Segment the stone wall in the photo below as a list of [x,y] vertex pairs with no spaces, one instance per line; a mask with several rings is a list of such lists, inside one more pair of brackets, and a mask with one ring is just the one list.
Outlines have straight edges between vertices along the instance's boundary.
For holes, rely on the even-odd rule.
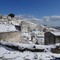
[[23,33],[24,32],[28,32],[29,23],[26,21],[21,21],[21,32]]
[[20,42],[21,40],[21,33],[19,32],[3,32],[1,33],[0,34],[0,40],[2,40],[10,42]]
[[45,42],[44,43],[45,45],[49,45],[57,43],[55,41],[55,37],[52,33],[48,32],[47,31],[44,35]]

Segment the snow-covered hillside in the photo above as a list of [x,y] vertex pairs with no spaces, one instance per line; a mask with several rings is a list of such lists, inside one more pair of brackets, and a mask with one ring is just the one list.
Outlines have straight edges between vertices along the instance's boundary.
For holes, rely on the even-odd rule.
[[8,24],[0,24],[0,32],[8,32],[13,31],[17,31],[14,25]]
[[[59,31],[53,28],[51,28],[46,26],[43,26],[43,25],[38,24],[37,19],[36,18],[32,18],[32,21],[28,18],[28,20],[26,20],[26,18],[25,19],[24,18],[23,19],[22,18],[20,19],[15,17],[15,18],[12,18],[7,16],[6,17],[2,17],[2,19],[0,19],[0,33],[2,33],[3,32],[4,33],[4,32],[10,32],[11,33],[12,31],[14,31],[14,33],[12,33],[12,35],[9,34],[9,33],[8,34],[7,36],[3,34],[3,35],[1,35],[3,39],[3,35],[4,35],[4,38],[5,38],[5,36],[6,36],[7,39],[7,36],[8,36],[7,42],[5,39],[4,40],[0,38],[2,40],[0,41],[0,60],[50,60],[50,59],[55,59],[55,57],[57,57],[60,58],[60,54],[53,53],[51,52],[51,48],[55,48],[56,47],[56,45],[59,45],[59,44],[57,44],[55,45],[54,43],[53,45],[44,45],[44,34],[45,32],[49,32],[49,31]],[[9,38],[14,38],[9,41]],[[15,42],[11,42],[11,40]],[[14,50],[14,48],[18,48]],[[15,31],[17,31],[16,34]],[[21,50],[24,50],[24,51],[21,51]],[[40,20],[38,19],[38,21]],[[42,50],[42,52],[40,50]],[[39,53],[38,50],[39,50]],[[36,20],[34,21],[34,20]],[[17,33],[17,32],[19,32]],[[18,40],[20,40],[18,41]],[[40,23],[40,22],[39,22]],[[18,30],[17,30],[18,29]],[[19,29],[20,29],[20,30]],[[15,34],[14,33],[15,33]],[[8,35],[9,35],[9,36]],[[3,41],[2,41],[3,40]],[[9,42],[8,42],[9,41]],[[8,46],[8,47],[7,46]],[[13,48],[13,49],[12,48]]]

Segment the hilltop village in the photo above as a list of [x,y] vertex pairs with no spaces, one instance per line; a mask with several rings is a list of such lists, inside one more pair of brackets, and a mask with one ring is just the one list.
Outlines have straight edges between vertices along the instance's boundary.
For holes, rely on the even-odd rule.
[[30,21],[22,20],[16,18],[18,17],[14,17],[8,16],[0,15],[0,40],[1,40],[5,41],[3,40],[10,42],[14,42],[25,43],[29,44],[28,43],[36,44],[35,43],[39,44],[44,45],[45,41],[44,43],[44,33],[46,32],[53,31],[51,32],[58,31],[56,29],[52,28],[44,27],[46,26],[36,24]]
[[[46,59],[46,60],[53,59],[54,57],[57,57],[57,54],[53,54],[53,53],[60,53],[60,49],[59,49],[60,48],[60,44],[59,44],[60,43],[60,30],[58,30],[54,28],[49,28],[50,27],[44,26],[40,24],[37,24],[27,20],[23,20],[18,18],[18,17],[14,16],[14,14],[9,14],[9,15],[0,15],[0,44],[1,46],[4,46],[4,47],[7,46],[7,47],[13,48],[13,49],[19,50],[19,51],[27,51],[28,54],[30,54],[30,53],[33,54],[32,52],[38,52],[39,51],[39,54],[34,53],[33,57],[34,56],[34,59],[39,60],[39,59],[45,60]],[[13,58],[12,56],[10,56],[10,53],[8,57],[6,56],[8,53],[6,53],[6,55],[4,54],[5,52],[3,53],[3,52],[1,52],[1,51],[3,51],[3,50],[6,51],[5,48],[2,47],[0,47],[0,50],[2,50],[0,51],[1,54],[0,54],[0,58],[2,58],[2,60],[4,59],[10,58],[10,60],[18,60],[18,58],[19,58],[19,60],[21,59],[21,60],[24,60],[25,59],[25,60],[29,60],[29,58],[31,58],[30,60],[32,59],[33,60],[31,57],[32,56],[28,57],[29,55],[28,56],[25,56],[25,58],[24,59],[22,58],[23,55],[21,55],[21,57],[16,57],[17,55],[19,56],[19,54],[22,54],[21,52],[17,53],[15,51],[16,55],[12,52],[10,52],[14,54],[14,59]],[[48,57],[45,57],[45,52],[48,52],[48,54],[51,54]],[[41,55],[39,58],[37,56],[39,56],[39,54]],[[44,53],[40,53],[40,52],[44,52]],[[26,54],[26,52],[24,53],[23,54]],[[31,51],[31,52],[28,52],[28,51]],[[59,57],[60,55],[58,55]],[[15,59],[15,57],[17,58]],[[26,57],[28,57],[27,59]],[[43,56],[44,55],[44,57]],[[5,56],[3,57],[3,56]],[[53,57],[53,56],[55,56]],[[43,58],[45,58],[43,59]],[[9,60],[9,59],[8,60]]]

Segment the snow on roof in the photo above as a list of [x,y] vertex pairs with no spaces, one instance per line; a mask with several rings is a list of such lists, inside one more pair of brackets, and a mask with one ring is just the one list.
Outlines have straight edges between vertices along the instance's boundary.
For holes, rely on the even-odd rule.
[[22,33],[22,36],[27,36],[25,37],[32,36],[28,33]]
[[0,24],[0,32],[8,32],[13,31],[17,31],[14,25],[8,24]]
[[60,54],[54,54],[56,53],[52,54],[54,57],[60,58]]
[[37,30],[35,31],[31,31],[36,34],[41,32]]
[[60,36],[60,32],[50,32],[56,36]]

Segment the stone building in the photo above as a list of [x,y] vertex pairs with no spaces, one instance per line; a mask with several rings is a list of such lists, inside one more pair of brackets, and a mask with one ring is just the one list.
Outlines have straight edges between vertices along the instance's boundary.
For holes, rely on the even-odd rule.
[[28,32],[29,24],[27,21],[21,21],[21,32],[23,33],[24,32]]
[[13,32],[0,32],[0,40],[1,40],[9,42],[20,42],[21,40],[21,36],[20,32],[16,31],[11,31]]
[[21,38],[21,34],[19,30],[13,25],[9,24],[0,24],[0,40],[2,40],[12,42],[20,42]]
[[45,35],[45,39],[44,37],[45,41],[45,43],[44,41],[45,45],[46,45],[58,43],[60,43],[60,32],[46,32]]

